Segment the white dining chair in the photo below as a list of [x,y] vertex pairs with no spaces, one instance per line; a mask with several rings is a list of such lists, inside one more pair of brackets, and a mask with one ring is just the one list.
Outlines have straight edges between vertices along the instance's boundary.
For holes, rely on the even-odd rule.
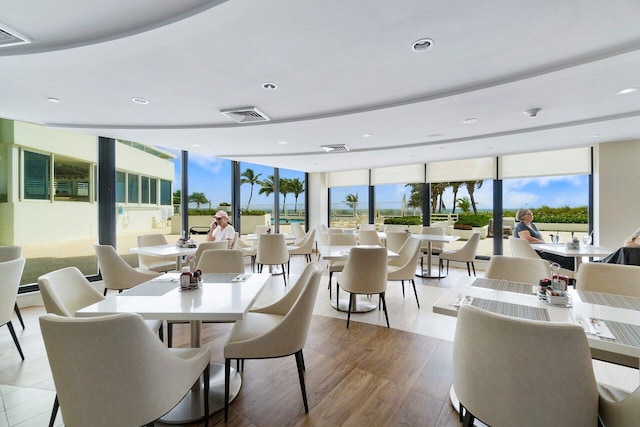
[[405,295],[404,282],[406,281],[410,281],[413,287],[414,292],[418,308],[420,308],[420,305],[418,297],[414,278],[420,257],[421,241],[415,238],[408,238],[398,253],[400,257],[388,260],[388,270],[387,281],[401,281],[403,299]]
[[522,257],[538,259],[542,259],[538,253],[537,253],[525,239],[517,238],[519,237],[509,236],[508,240],[511,250],[512,255],[516,257]]
[[[282,274],[285,286],[287,286],[286,274],[288,273],[289,259],[289,254],[283,233],[282,234],[261,234],[259,236],[256,260],[259,272],[261,272],[264,265],[274,266],[276,265],[280,265],[282,269]],[[287,272],[285,272],[285,263],[287,266]]]
[[221,241],[205,242],[199,243],[197,248],[195,254],[191,255],[186,258],[189,263],[191,272],[195,271],[199,262],[203,252],[207,250],[214,249],[227,249],[228,244],[226,240],[225,241]]
[[238,232],[236,232],[236,237],[234,241],[234,245],[233,249],[238,249],[242,251],[244,257],[249,257],[250,261],[251,271],[255,271],[255,259],[257,255],[257,247],[248,244],[243,241],[240,237]]
[[576,289],[580,290],[622,295],[636,297],[640,297],[640,267],[627,265],[600,263],[593,262],[591,263],[581,263],[579,267],[576,282]]
[[209,386],[210,348],[193,348],[167,349],[156,339],[146,326],[141,316],[131,313],[88,318],[72,318],[50,314],[40,317],[40,326],[57,394],[56,399],[64,416],[64,424],[69,427],[101,427],[150,425],[175,407],[190,389],[203,377],[203,425],[208,426],[209,412],[208,394]]
[[291,227],[292,233],[294,237],[296,246],[299,243],[303,240],[307,233],[304,230],[301,224],[296,222],[292,222],[294,223],[291,223]]
[[447,260],[447,273],[448,275],[450,261],[465,262],[467,266],[468,274],[470,277],[471,275],[470,265],[472,267],[474,276],[476,275],[474,261],[478,250],[480,235],[478,232],[474,232],[462,248],[448,251],[443,251],[439,256],[439,271],[441,271],[443,267],[443,261]]
[[307,261],[307,262],[311,262],[311,255],[313,251],[313,247],[315,236],[316,230],[312,230],[304,236],[299,242],[294,245],[287,246],[290,256],[295,255],[304,255]]
[[243,274],[245,269],[244,266],[244,255],[241,250],[229,249],[208,249],[203,252],[196,267],[198,269],[203,273],[234,273]]
[[0,262],[0,326],[7,325],[12,338],[22,360],[25,360],[24,355],[11,320],[23,271],[25,263],[25,259],[21,257],[10,261]]
[[375,245],[382,246],[382,242],[378,234],[375,230],[365,230],[361,229],[358,233],[358,243],[361,245]]
[[111,245],[98,245],[94,245],[94,249],[98,260],[99,269],[102,276],[104,287],[104,295],[106,295],[108,290],[117,290],[120,292],[160,276],[161,273],[148,270],[141,270],[131,267],[115,250]]
[[409,234],[404,231],[391,231],[386,233],[386,246],[390,251],[398,253],[400,249],[404,244],[409,237]]
[[535,285],[539,284],[540,279],[545,278],[551,278],[551,272],[550,265],[547,261],[542,259],[524,258],[511,256],[493,255],[490,260],[485,273],[485,278],[492,279],[498,279]]
[[[357,246],[357,241],[356,236],[352,234],[336,233],[329,235],[329,246]],[[333,273],[342,271],[346,263],[346,260],[331,260],[328,262],[328,266],[329,278],[328,287],[330,291],[330,298],[331,300],[332,294],[331,288]]]
[[[175,257],[160,257],[138,254],[139,266],[144,269],[160,272],[165,272],[173,270],[176,268],[176,264]],[[168,245],[169,243],[165,235],[157,233],[155,234],[146,234],[137,236],[137,241],[138,247],[156,246],[163,245]]]
[[[22,246],[0,246],[0,262],[12,261],[21,257],[22,255]],[[17,302],[14,305],[14,311],[21,325],[22,329],[25,329],[25,325],[20,311]]]

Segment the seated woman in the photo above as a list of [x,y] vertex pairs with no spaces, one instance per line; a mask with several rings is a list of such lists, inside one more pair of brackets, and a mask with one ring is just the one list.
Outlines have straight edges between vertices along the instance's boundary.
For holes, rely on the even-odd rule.
[[[522,208],[517,211],[515,218],[517,222],[514,232],[514,236],[520,238],[527,240],[531,244],[542,243],[546,243],[543,239],[541,234],[533,222],[533,214],[530,209]],[[542,251],[535,250],[541,256],[539,257],[560,264],[563,268],[574,271],[575,263],[574,258],[552,254]]]
[[640,237],[639,239],[640,233],[640,228],[638,228],[630,237],[626,239],[623,246],[626,247],[640,247]]

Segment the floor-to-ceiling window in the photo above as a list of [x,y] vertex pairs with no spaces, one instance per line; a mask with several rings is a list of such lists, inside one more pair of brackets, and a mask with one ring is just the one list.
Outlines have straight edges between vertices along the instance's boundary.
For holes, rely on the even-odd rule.
[[241,221],[241,234],[246,234],[253,233],[258,225],[273,225],[275,192],[277,187],[274,168],[261,165],[243,162],[240,166],[240,190],[241,194],[240,199]]
[[305,173],[298,171],[286,169],[279,169],[280,187],[280,228],[281,232],[287,233],[291,232],[290,224],[295,222],[304,225],[306,213],[305,210],[306,190]]

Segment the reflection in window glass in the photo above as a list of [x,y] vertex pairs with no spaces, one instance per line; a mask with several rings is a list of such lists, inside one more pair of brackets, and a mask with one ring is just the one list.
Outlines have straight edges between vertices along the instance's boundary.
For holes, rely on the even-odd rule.
[[149,178],[149,203],[153,204],[157,204],[157,179],[153,178]]
[[348,187],[335,187],[330,189],[331,205],[330,227],[348,229],[353,229],[357,223],[361,223],[367,220],[368,216],[368,186],[352,186]]
[[25,151],[24,152],[24,199],[48,200],[50,197],[50,157],[46,155]]
[[149,177],[143,176],[141,178],[141,203],[149,204]]
[[126,199],[125,200],[126,188],[126,176],[125,172],[117,171],[116,174],[116,203],[124,203]]
[[161,180],[161,191],[160,204],[163,205],[167,205],[171,206],[172,204],[171,181],[163,180]]
[[89,163],[67,158],[56,156],[54,162],[54,179],[55,201],[90,201],[90,165]]
[[138,195],[139,197],[138,190],[139,186],[138,179],[138,175],[129,173],[127,177],[128,183],[128,190],[127,199],[128,203],[138,203]]

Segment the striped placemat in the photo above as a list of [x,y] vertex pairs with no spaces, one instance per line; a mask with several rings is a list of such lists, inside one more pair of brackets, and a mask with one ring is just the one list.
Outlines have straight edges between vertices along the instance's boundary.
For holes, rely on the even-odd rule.
[[203,273],[202,275],[204,283],[231,283],[233,279],[241,274],[235,273]]
[[505,291],[530,295],[533,294],[533,286],[529,284],[509,281],[505,280],[497,279],[478,278],[470,285],[472,286],[492,289],[494,290]]
[[586,291],[578,290],[577,292],[583,302],[620,308],[622,308],[640,311],[640,298],[627,296]]
[[526,306],[516,304],[490,300],[474,297],[471,305],[485,310],[504,315],[532,320],[546,321],[550,320],[547,309],[543,308]]
[[622,343],[628,345],[636,347],[640,347],[640,326],[607,320],[601,320],[608,327],[610,331],[617,340]]

